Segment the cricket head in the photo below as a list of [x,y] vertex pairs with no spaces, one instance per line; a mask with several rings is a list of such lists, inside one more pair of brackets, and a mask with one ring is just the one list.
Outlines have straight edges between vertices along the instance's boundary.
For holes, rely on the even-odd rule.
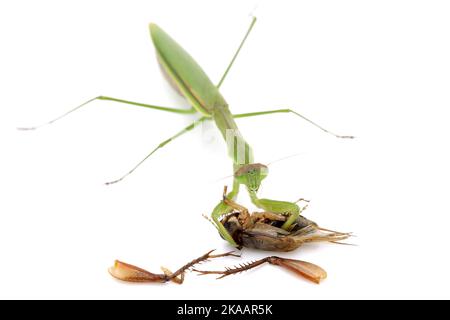
[[260,186],[261,182],[268,174],[268,168],[266,165],[258,163],[253,163],[251,164],[246,164],[241,166],[234,174],[234,176],[240,184],[245,184],[249,191],[257,192]]

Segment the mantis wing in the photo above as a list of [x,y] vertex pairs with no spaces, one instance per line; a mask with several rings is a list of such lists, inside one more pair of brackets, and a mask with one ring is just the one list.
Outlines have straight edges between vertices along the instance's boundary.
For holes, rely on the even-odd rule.
[[214,107],[220,105],[225,105],[227,104],[215,85],[211,81],[204,71],[192,57],[173,39],[163,30],[155,24],[151,23],[149,27],[152,40],[157,52],[158,59],[163,69],[176,86],[196,110],[206,116],[210,116],[213,112]]

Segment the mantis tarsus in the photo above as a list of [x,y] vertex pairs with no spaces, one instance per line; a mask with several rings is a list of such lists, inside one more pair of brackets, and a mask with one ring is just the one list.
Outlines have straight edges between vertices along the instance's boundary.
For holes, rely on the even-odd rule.
[[[136,170],[140,165],[158,150],[185,133],[194,129],[196,125],[208,120],[213,120],[227,143],[228,153],[232,160],[234,177],[232,190],[227,194],[227,198],[233,200],[238,194],[240,185],[245,185],[253,204],[265,211],[287,216],[286,220],[282,226],[283,230],[289,230],[297,219],[302,209],[296,204],[292,202],[258,198],[257,193],[262,180],[268,175],[268,169],[266,165],[255,162],[252,149],[242,136],[234,119],[279,113],[289,113],[299,117],[322,130],[339,138],[354,138],[350,136],[337,135],[319,125],[293,110],[288,108],[239,114],[232,114],[219,90],[252,29],[256,21],[254,16],[245,35],[233,57],[217,85],[213,83],[197,63],[182,47],[157,25],[152,23],[149,26],[151,36],[161,68],[177,91],[183,95],[191,105],[191,109],[180,109],[169,107],[145,104],[106,96],[98,96],[88,101],[45,124],[50,124],[87,105],[95,100],[105,100],[163,111],[181,114],[189,114],[198,113],[201,117],[168,139],[164,140],[127,173],[118,179],[107,183],[108,184],[119,182]],[[223,215],[230,213],[233,209],[222,200],[214,209],[211,215],[213,221],[221,236],[233,246],[238,246],[220,221]],[[38,127],[32,127],[20,129],[34,129]]]

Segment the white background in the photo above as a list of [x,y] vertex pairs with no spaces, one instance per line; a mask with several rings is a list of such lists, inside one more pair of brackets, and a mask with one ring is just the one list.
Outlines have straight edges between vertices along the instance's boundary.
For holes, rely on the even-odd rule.
[[[318,286],[270,265],[222,280],[188,274],[184,285],[128,285],[112,279],[106,270],[116,258],[158,272],[160,264],[173,269],[211,249],[231,250],[204,218],[220,200],[223,184],[230,184],[231,167],[224,144],[212,125],[188,134],[171,143],[122,183],[107,187],[102,183],[120,176],[160,142],[191,122],[196,117],[171,114],[109,102],[98,102],[53,125],[29,132],[15,131],[15,127],[42,123],[98,94],[162,105],[183,107],[187,104],[172,91],[159,72],[147,26],[149,21],[157,22],[192,54],[214,81],[218,80],[246,30],[257,1],[1,1],[0,14],[0,298],[211,298],[298,299],[321,298],[449,298],[449,164],[450,6],[449,1],[262,1],[255,13],[260,19],[221,90],[234,113],[291,107],[337,133],[357,135],[355,141],[341,141],[323,133],[289,114],[238,120],[244,135],[254,148],[257,161],[266,163],[294,154],[300,155],[270,165],[270,174],[260,190],[260,196],[293,201],[301,196],[313,200],[305,215],[325,227],[356,232],[355,247],[328,244],[308,245],[285,256],[313,262],[328,270],[328,279]],[[232,258],[201,265],[211,270],[268,255],[263,252],[244,250],[242,259]],[[238,201],[248,206],[248,198],[242,193]]]

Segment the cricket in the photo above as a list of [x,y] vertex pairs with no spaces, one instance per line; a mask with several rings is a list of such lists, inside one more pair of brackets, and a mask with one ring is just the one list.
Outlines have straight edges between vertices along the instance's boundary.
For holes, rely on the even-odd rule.
[[[191,107],[185,109],[141,103],[107,96],[98,96],[89,100],[54,119],[38,126],[18,128],[22,130],[32,130],[55,122],[96,100],[105,100],[118,103],[178,114],[198,114],[198,119],[175,134],[160,143],[126,173],[117,179],[106,183],[108,185],[118,183],[131,174],[156,152],[205,121],[213,121],[226,143],[228,155],[232,162],[233,183],[230,191],[225,190],[220,201],[211,212],[210,219],[222,238],[235,248],[248,247],[271,251],[292,251],[307,242],[318,241],[338,242],[349,237],[351,233],[343,233],[321,228],[315,223],[303,217],[301,213],[308,206],[300,207],[298,202],[292,202],[258,197],[258,191],[262,182],[268,176],[268,166],[255,161],[252,147],[246,141],[239,130],[235,119],[282,113],[291,114],[316,127],[326,133],[342,139],[353,139],[351,135],[337,135],[290,108],[258,111],[247,113],[232,113],[228,104],[220,92],[220,88],[227,76],[253,28],[257,19],[253,16],[250,25],[217,85],[212,81],[189,53],[161,28],[153,22],[149,24],[150,35],[156,51],[156,57],[163,73],[173,88],[186,99]],[[155,275],[137,267],[117,261],[110,272],[114,277],[125,281],[149,282],[162,282],[173,281],[179,283],[183,281],[184,272],[200,261],[234,254],[230,253],[213,256],[210,252],[173,273],[165,269],[164,274]],[[224,271],[197,271],[203,274],[219,274],[223,276],[241,272],[265,263],[283,266],[296,272],[315,282],[319,282],[327,274],[318,266],[305,262],[273,256]],[[249,214],[248,210],[235,202],[241,187],[245,188],[252,203],[263,212]]]

